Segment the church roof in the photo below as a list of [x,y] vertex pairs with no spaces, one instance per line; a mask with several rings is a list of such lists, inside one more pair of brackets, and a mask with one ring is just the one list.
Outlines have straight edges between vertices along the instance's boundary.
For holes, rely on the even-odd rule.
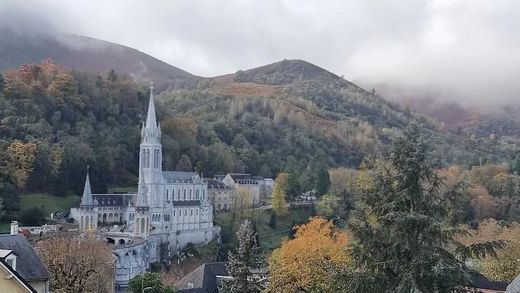
[[200,200],[182,200],[178,201],[173,201],[172,204],[174,206],[178,206],[182,207],[187,206],[199,206],[200,204]]
[[169,182],[192,183],[195,176],[197,176],[197,173],[193,172],[175,171],[163,171],[163,175],[164,179],[168,182]]
[[229,173],[229,174],[235,182],[235,183],[242,184],[259,184],[257,177],[255,177],[249,174],[243,173]]
[[27,239],[22,235],[0,234],[0,248],[11,250],[17,255],[16,266],[16,270],[23,279],[30,282],[35,281],[48,280],[50,277],[49,273]]
[[183,278],[176,284],[179,293],[188,293],[186,292],[195,293],[199,293],[218,292],[219,277],[224,277],[229,276],[224,262],[217,262],[215,263],[207,263],[203,264]]
[[[124,207],[128,206],[128,204],[135,196],[135,194],[93,194],[92,196],[97,206],[102,207],[114,206],[115,207]],[[71,207],[76,208],[77,208],[81,205],[79,201]]]
[[208,189],[231,189],[231,188],[227,186],[221,181],[214,179],[205,179],[203,180],[207,183]]

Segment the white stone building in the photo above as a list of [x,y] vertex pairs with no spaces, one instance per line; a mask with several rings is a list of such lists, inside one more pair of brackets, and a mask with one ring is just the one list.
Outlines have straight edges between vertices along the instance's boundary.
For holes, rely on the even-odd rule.
[[160,126],[157,122],[152,87],[146,120],[141,133],[138,194],[92,194],[88,174],[81,202],[78,207],[73,207],[70,214],[77,222],[81,231],[96,231],[97,235],[112,244],[116,261],[116,285],[126,286],[131,278],[147,269],[151,263],[160,262],[169,264],[170,257],[189,243],[197,245],[206,244],[220,235],[220,227],[213,225],[213,208],[208,199],[207,185],[196,172],[162,171],[162,151]]

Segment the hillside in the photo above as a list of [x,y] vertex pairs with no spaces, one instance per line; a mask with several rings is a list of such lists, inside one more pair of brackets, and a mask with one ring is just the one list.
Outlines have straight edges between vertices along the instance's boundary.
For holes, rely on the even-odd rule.
[[[418,124],[420,129],[441,156],[441,163],[477,164],[483,160],[498,161],[508,158],[516,148],[511,142],[466,134],[458,135],[441,131],[441,124],[426,116],[406,109],[317,66],[302,60],[287,60],[214,78],[199,78],[129,48],[78,36],[74,48],[63,45],[63,40],[23,37],[12,33],[0,41],[2,68],[10,68],[16,64],[49,57],[64,64],[54,64],[47,61],[4,71],[5,85],[0,91],[0,161],[7,162],[0,167],[0,193],[39,192],[64,195],[70,191],[81,192],[86,164],[91,165],[94,192],[105,192],[109,186],[135,184],[139,138],[139,125],[144,116],[148,93],[143,81],[157,78],[170,88],[157,95],[157,109],[162,129],[164,169],[199,170],[208,176],[228,172],[245,172],[271,177],[282,171],[296,172],[304,189],[312,189],[318,169],[341,166],[356,167],[365,156],[381,150],[412,121]],[[133,71],[132,64],[146,63],[147,71]],[[135,79],[117,72],[118,70],[131,74]],[[113,65],[117,73],[107,74]],[[27,164],[19,163],[22,158],[30,160]],[[20,157],[20,150],[30,155]],[[85,39],[88,46],[79,46]]]
[[[510,149],[495,141],[480,140],[441,131],[442,124],[426,116],[400,107],[397,103],[393,103],[317,66],[301,60],[284,60],[279,62],[260,67],[202,81],[197,89],[165,91],[159,98],[161,117],[175,117],[174,120],[162,121],[163,126],[181,122],[191,126],[191,144],[189,139],[175,145],[165,144],[165,149],[172,153],[186,153],[193,164],[208,154],[213,147],[219,151],[211,154],[221,161],[218,166],[227,170],[236,170],[265,175],[274,174],[281,170],[293,169],[302,174],[302,182],[311,182],[313,166],[357,166],[362,159],[393,139],[412,121],[416,122],[441,156],[443,164],[456,162],[467,165],[478,163],[482,157],[494,161],[509,157]],[[211,174],[216,171],[214,166],[201,166]]]
[[50,58],[57,64],[68,69],[75,69],[100,73],[105,73],[112,69],[120,73],[127,73],[140,82],[154,81],[159,88],[192,86],[198,78],[182,70],[134,49],[117,44],[82,36],[54,34],[50,35],[21,33],[16,32],[6,27],[0,27],[0,71],[17,68],[23,64],[32,63],[38,63],[42,60]]

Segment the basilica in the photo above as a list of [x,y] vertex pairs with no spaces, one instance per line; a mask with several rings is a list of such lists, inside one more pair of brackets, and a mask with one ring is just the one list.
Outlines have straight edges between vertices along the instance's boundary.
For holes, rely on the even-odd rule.
[[220,227],[213,225],[213,207],[209,201],[207,183],[195,172],[163,171],[162,162],[161,128],[157,122],[152,86],[146,120],[142,127],[141,135],[138,190],[136,194],[92,194],[89,179],[88,170],[81,202],[71,209],[70,215],[79,225],[80,231],[94,234],[112,245],[116,270],[116,285],[127,286],[129,280],[148,269],[152,263],[169,263],[172,257],[188,244],[203,245],[220,236]]

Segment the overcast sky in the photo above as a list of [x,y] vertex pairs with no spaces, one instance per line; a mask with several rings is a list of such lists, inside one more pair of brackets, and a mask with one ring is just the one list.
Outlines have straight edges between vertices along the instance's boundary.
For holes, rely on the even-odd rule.
[[477,101],[516,100],[520,93],[520,1],[514,0],[401,0],[397,1],[343,0],[277,0],[246,0],[228,1],[208,0],[120,1],[95,0],[83,1],[51,0],[46,1],[4,0],[0,2],[0,20],[35,29],[54,27],[64,32],[84,35],[130,46],[196,75],[211,76],[229,73],[285,59],[304,59],[352,80],[367,84],[385,83],[410,89],[425,89],[449,94],[453,97]]

